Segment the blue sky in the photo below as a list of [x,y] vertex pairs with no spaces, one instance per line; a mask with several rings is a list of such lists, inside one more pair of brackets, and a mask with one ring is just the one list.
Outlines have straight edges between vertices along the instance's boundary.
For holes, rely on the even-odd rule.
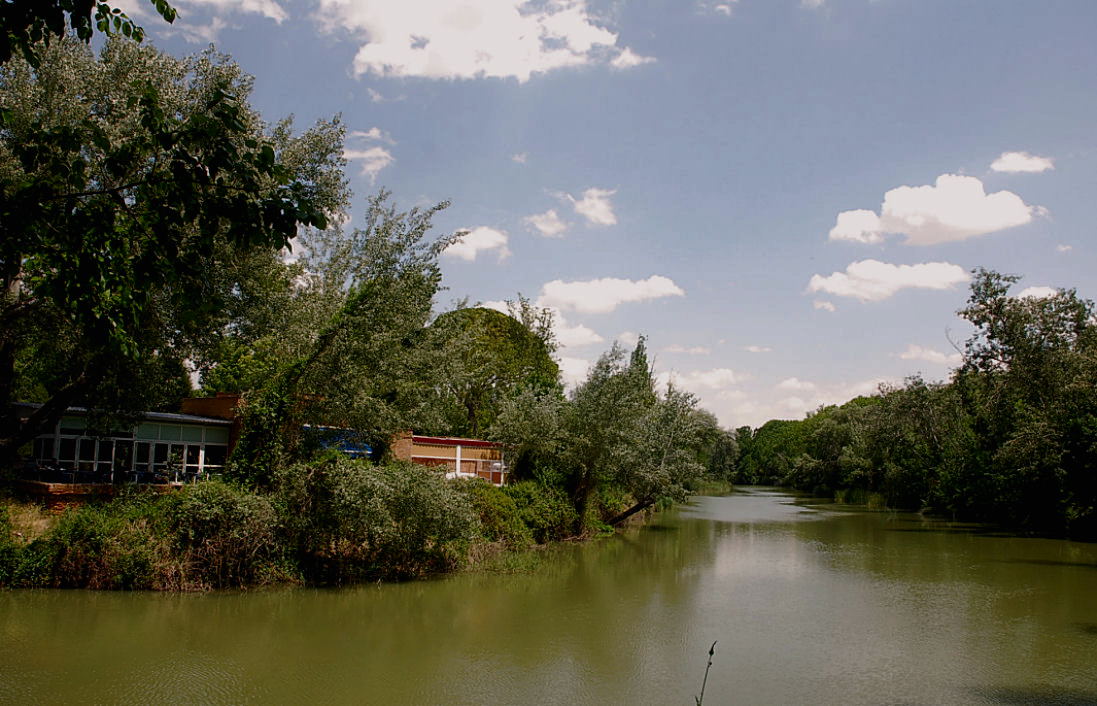
[[954,313],[966,302],[968,272],[977,265],[1025,276],[1016,294],[1038,295],[1049,287],[1076,287],[1084,297],[1097,297],[1097,261],[1093,245],[1097,144],[1097,2],[1060,0],[1055,3],[934,0],[652,0],[629,2],[544,0],[173,0],[180,17],[172,28],[153,17],[140,0],[117,3],[143,22],[154,45],[178,55],[194,52],[213,42],[256,78],[252,103],[270,121],[293,113],[301,126],[340,113],[350,132],[346,153],[357,213],[367,196],[384,185],[403,207],[453,200],[436,222],[440,233],[466,229],[471,233],[442,257],[446,286],[439,307],[461,297],[487,304],[524,294],[558,310],[561,366],[572,380],[612,342],[646,334],[659,373],[696,393],[726,427],[792,417],[918,372],[933,380],[945,378],[969,329]]

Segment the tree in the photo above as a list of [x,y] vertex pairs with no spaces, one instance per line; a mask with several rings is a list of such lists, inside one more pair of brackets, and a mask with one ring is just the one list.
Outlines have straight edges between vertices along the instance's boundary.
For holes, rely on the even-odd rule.
[[[18,51],[30,65],[37,67],[40,61],[39,51],[54,37],[63,38],[68,28],[80,41],[89,42],[95,30],[110,34],[119,34],[138,42],[142,41],[145,31],[119,9],[97,0],[5,0],[0,6],[0,63],[5,63]],[[149,0],[159,15],[170,24],[178,14],[166,0]]]
[[494,422],[503,399],[521,389],[529,389],[539,394],[559,393],[559,369],[544,338],[518,318],[490,309],[477,307],[460,309],[442,314],[432,323],[428,332],[429,342],[437,359],[435,374],[438,382],[439,402],[447,412],[443,432],[476,438]]
[[[16,58],[0,68],[0,102],[11,108],[0,117],[0,431],[0,456],[10,459],[18,448],[55,422],[69,405],[80,402],[118,410],[142,408],[149,395],[131,385],[117,385],[149,368],[188,357],[219,319],[238,282],[242,258],[259,251],[272,253],[288,245],[302,225],[322,226],[345,201],[340,124],[323,124],[299,137],[291,137],[288,123],[269,132],[245,101],[252,82],[227,57],[211,52],[181,60],[123,40],[110,40],[97,57],[76,40],[61,40],[43,50],[39,68]],[[43,405],[21,426],[11,405],[19,394],[34,387]]]
[[428,358],[420,355],[424,331],[441,278],[436,258],[453,240],[453,236],[429,238],[432,217],[449,204],[401,212],[389,203],[389,194],[383,191],[370,200],[363,227],[348,233],[337,227],[304,234],[301,261],[305,275],[296,283],[285,328],[268,334],[281,340],[270,344],[277,351],[272,370],[264,385],[245,394],[244,429],[233,456],[233,474],[250,483],[266,487],[277,471],[308,451],[302,427],[307,423],[354,429],[361,440],[383,450],[394,433],[414,426],[426,414],[433,380]]

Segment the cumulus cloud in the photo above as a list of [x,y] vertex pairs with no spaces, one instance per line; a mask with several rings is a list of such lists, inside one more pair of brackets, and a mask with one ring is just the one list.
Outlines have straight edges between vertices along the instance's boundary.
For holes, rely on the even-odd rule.
[[585,313],[607,313],[616,309],[620,304],[647,300],[671,296],[684,296],[684,291],[668,278],[657,274],[643,280],[632,280],[616,278],[603,278],[591,280],[566,282],[561,280],[553,280],[543,285],[538,302],[539,306],[550,306],[565,310],[573,310]]
[[511,156],[511,160],[519,164],[526,164],[528,159],[528,153],[524,152],[512,154]]
[[877,243],[883,241],[883,233],[881,229],[879,216],[873,211],[864,209],[857,209],[839,213],[836,220],[836,224],[829,233],[829,240],[845,240],[863,243]]
[[532,76],[566,68],[634,62],[636,55],[618,41],[618,35],[588,10],[585,0],[555,0],[549,3],[530,0],[465,0],[460,3],[439,3],[434,0],[318,0],[315,18],[324,30],[345,33],[362,42],[352,64],[353,74],[442,79],[511,78],[524,83]]
[[968,274],[958,265],[942,262],[934,262],[911,265],[896,265],[869,259],[851,263],[844,272],[835,272],[828,276],[814,275],[808,285],[808,292],[823,292],[837,296],[858,298],[863,301],[877,301],[885,299],[904,289],[910,288],[943,290],[968,281]]
[[688,347],[677,344],[673,344],[666,347],[663,350],[670,353],[679,353],[695,355],[706,355],[711,353],[711,349],[701,346]]
[[776,389],[786,391],[812,391],[817,389],[817,385],[809,381],[803,381],[795,377],[791,377],[783,380],[776,385]]
[[1057,290],[1053,288],[1045,286],[1031,286],[1022,290],[1017,294],[1017,298],[1032,298],[1036,299],[1052,297],[1058,294]]
[[829,312],[835,312],[836,308],[834,304],[828,301],[824,300],[813,300],[813,308],[817,310],[823,310]]
[[821,7],[825,4],[825,0],[801,0],[801,6],[805,8],[812,9],[816,9]]
[[351,131],[348,136],[351,138],[364,139],[370,141],[377,141],[384,142],[391,145],[395,145],[395,142],[388,133],[375,126],[366,131],[358,130]]
[[975,177],[945,174],[938,177],[933,185],[899,187],[886,192],[879,215],[872,211],[860,209],[840,213],[829,234],[830,240],[844,240],[865,243],[879,243],[885,233],[904,234],[908,245],[929,245],[962,240],[1030,223],[1035,213],[1046,213],[1043,209],[1027,205],[1015,193],[1004,191],[987,194],[981,181]]
[[591,366],[591,361],[585,359],[567,356],[562,356],[558,361],[562,379],[566,387],[572,388],[581,383],[585,380]]
[[494,251],[498,254],[499,261],[503,260],[511,254],[508,246],[508,236],[506,232],[485,226],[480,226],[466,231],[453,243],[442,254],[471,262],[475,260],[480,253]]
[[706,391],[721,390],[741,383],[749,378],[728,368],[716,368],[707,370],[701,370],[684,373],[676,371],[663,372],[656,375],[657,384],[664,385],[671,383],[677,387],[696,394]]
[[718,15],[729,17],[732,15],[734,7],[738,0],[701,0],[698,4],[698,8],[702,13]]
[[753,353],[765,353],[772,352],[772,348],[767,346],[753,345],[748,345],[743,348],[743,350]]
[[610,63],[613,68],[623,70],[646,64],[656,62],[655,58],[638,55],[626,46]]
[[1027,152],[1021,151],[1017,152],[1004,152],[989,166],[994,172],[1014,173],[1038,173],[1054,169],[1054,161],[1050,158],[1033,155]]
[[623,346],[627,348],[632,348],[636,346],[639,341],[639,336],[637,333],[630,331],[624,331],[616,336],[615,340]]
[[563,194],[562,198],[571,203],[576,213],[584,217],[590,224],[605,226],[614,225],[618,222],[609,198],[615,194],[616,190],[589,188],[583,192],[582,198],[578,199],[569,194]]
[[390,150],[380,146],[374,146],[364,149],[344,149],[344,157],[349,161],[361,161],[361,174],[369,176],[372,184],[376,180],[377,174],[396,161]]
[[[121,10],[148,29],[155,28],[164,36],[180,35],[185,40],[192,43],[215,43],[223,29],[237,26],[228,22],[228,16],[244,14],[260,15],[280,24],[290,17],[280,2],[273,0],[186,0],[184,9],[175,3],[175,8],[184,10],[170,27],[159,25],[163,21],[150,8],[147,0],[116,0],[110,4]],[[209,19],[205,22],[198,21],[194,18],[203,16]]]
[[1063,244],[1056,245],[1056,251],[1062,253],[1068,252],[1072,250],[1072,246]]
[[566,232],[569,226],[566,222],[561,219],[555,209],[550,209],[543,213],[531,215],[523,219],[525,223],[533,228],[545,237],[560,237]]
[[944,365],[959,365],[962,361],[962,355],[959,353],[948,354],[932,349],[913,344],[909,344],[905,350],[897,356],[904,360],[915,360]]

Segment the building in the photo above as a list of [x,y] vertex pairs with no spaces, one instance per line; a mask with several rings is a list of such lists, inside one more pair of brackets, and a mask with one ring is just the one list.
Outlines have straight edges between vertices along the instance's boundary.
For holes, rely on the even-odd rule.
[[503,461],[502,445],[490,441],[451,437],[435,437],[408,433],[402,435],[395,440],[392,446],[393,455],[397,458],[432,467],[443,467],[447,469],[447,477],[478,477],[498,486],[505,484],[507,471]]
[[[92,495],[123,483],[174,485],[220,474],[239,436],[241,425],[239,410],[241,395],[220,393],[216,397],[184,399],[181,413],[141,412],[133,425],[122,429],[101,430],[89,429],[89,409],[70,407],[53,430],[35,438],[31,458],[22,475],[24,488],[37,494]],[[500,444],[482,440],[402,434],[391,444],[394,457],[432,467],[446,467],[448,477],[478,477],[500,486],[507,478]],[[306,425],[306,430],[318,436],[321,446],[337,449],[354,459],[368,457],[373,450],[355,440],[351,430]],[[39,405],[21,402],[17,406],[23,419],[30,415]]]

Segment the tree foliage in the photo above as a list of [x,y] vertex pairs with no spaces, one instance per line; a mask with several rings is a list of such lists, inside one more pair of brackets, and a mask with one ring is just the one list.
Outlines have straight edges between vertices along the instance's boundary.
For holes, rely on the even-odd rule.
[[[0,63],[5,63],[17,52],[32,66],[39,67],[41,48],[49,45],[51,39],[64,37],[67,32],[88,43],[95,31],[123,36],[140,43],[143,39],[144,30],[119,9],[99,0],[5,0],[0,6]],[[171,24],[178,14],[166,0],[149,0],[159,15]]]
[[[302,225],[322,226],[345,199],[339,125],[326,123],[300,137],[292,136],[287,122],[270,131],[246,102],[252,81],[226,57],[210,52],[182,60],[121,40],[108,42],[97,57],[82,43],[64,39],[44,49],[39,67],[15,59],[0,68],[0,100],[10,108],[0,122],[0,387],[0,446],[6,455],[53,422],[68,405],[89,399],[106,408],[145,408],[150,406],[142,388],[115,384],[118,379],[147,377],[148,366],[176,366],[195,351],[222,314],[240,279],[240,263],[254,252],[272,253],[287,245]],[[44,405],[21,430],[9,406],[17,395],[32,390]]]

